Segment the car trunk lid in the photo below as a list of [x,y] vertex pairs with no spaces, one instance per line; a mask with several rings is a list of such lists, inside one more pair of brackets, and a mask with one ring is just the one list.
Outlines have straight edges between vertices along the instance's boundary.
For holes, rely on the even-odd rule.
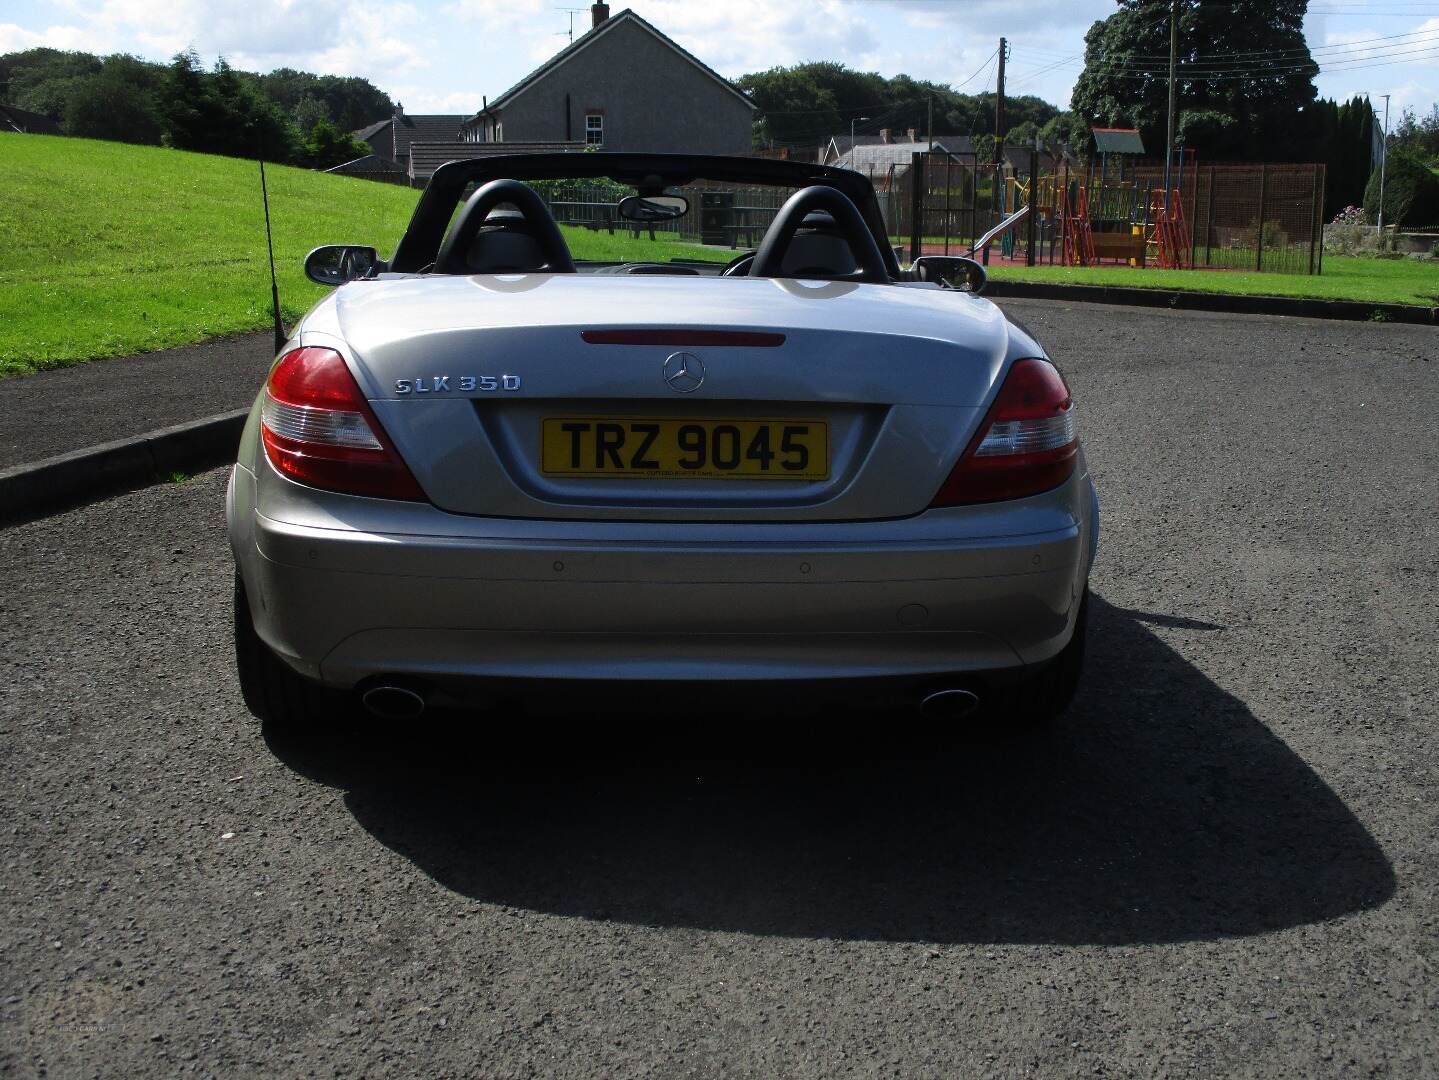
[[[449,511],[507,516],[696,519],[852,519],[909,515],[926,507],[974,429],[1007,354],[1004,317],[989,303],[961,294],[899,287],[754,279],[593,277],[578,275],[527,275],[371,283],[339,304],[339,322],[369,400],[430,499]],[[703,441],[706,470],[685,471]],[[800,460],[799,443],[810,457],[809,469],[784,470]]]

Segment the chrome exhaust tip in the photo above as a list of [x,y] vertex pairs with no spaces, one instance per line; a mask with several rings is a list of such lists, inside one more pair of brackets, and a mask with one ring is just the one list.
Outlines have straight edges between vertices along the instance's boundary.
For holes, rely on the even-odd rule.
[[414,689],[392,684],[380,684],[370,688],[361,695],[361,703],[371,715],[384,720],[406,720],[419,718],[426,710],[426,702],[424,696]]
[[958,720],[967,717],[977,709],[980,703],[979,697],[968,689],[950,688],[931,692],[920,701],[920,710],[923,715],[931,719]]

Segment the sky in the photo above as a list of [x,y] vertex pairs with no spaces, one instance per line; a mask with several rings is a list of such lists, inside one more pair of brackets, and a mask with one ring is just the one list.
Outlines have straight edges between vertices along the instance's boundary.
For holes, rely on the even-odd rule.
[[[576,36],[591,25],[588,5],[574,0],[164,0],[0,0],[0,53],[42,45],[100,53],[125,52],[160,61],[191,46],[209,63],[222,54],[237,68],[260,71],[281,67],[366,77],[413,113],[473,113],[567,43],[572,8]],[[968,92],[993,88],[998,37],[1009,38],[1008,93],[1034,94],[1067,108],[1090,24],[1114,11],[1114,0],[627,0],[611,10],[632,9],[726,77],[813,60],[838,61],[857,69],[943,82]],[[1439,0],[1310,0],[1304,32],[1322,71],[1316,81],[1320,95],[1341,100],[1366,92],[1382,113],[1382,94],[1392,94],[1392,127],[1404,105],[1426,114],[1439,98]]]

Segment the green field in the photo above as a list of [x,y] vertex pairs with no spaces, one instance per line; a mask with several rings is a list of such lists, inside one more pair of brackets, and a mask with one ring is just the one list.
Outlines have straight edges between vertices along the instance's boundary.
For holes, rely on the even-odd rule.
[[[0,154],[6,186],[0,205],[0,232],[9,248],[0,270],[0,375],[32,371],[100,357],[147,351],[269,327],[269,286],[258,172],[255,162],[111,142],[0,133]],[[419,193],[411,189],[279,166],[267,169],[283,313],[288,322],[301,314],[325,291],[303,277],[301,262],[308,249],[326,242],[369,243],[388,256],[402,233]],[[726,261],[734,254],[726,250],[566,228],[575,258],[592,260],[697,258]]]
[[1439,305],[1439,260],[1387,260],[1351,257],[1325,256],[1322,275],[1311,275],[1204,270],[1165,270],[1117,266],[1089,268],[991,265],[988,272],[994,280],[1117,286],[1166,290],[1345,300],[1430,306]]

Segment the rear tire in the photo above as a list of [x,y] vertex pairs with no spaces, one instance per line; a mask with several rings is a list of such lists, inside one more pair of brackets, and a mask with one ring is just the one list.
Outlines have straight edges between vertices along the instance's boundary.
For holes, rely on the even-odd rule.
[[989,727],[996,733],[1025,730],[1043,726],[1059,718],[1069,707],[1077,689],[1083,667],[1089,608],[1089,591],[1086,584],[1071,640],[1039,673],[1024,682],[1005,688],[993,696],[983,709]]
[[280,660],[260,638],[255,630],[243,583],[236,572],[234,584],[234,644],[237,677],[246,706],[267,730],[299,731],[318,728],[335,716],[335,695],[325,688],[301,677]]

